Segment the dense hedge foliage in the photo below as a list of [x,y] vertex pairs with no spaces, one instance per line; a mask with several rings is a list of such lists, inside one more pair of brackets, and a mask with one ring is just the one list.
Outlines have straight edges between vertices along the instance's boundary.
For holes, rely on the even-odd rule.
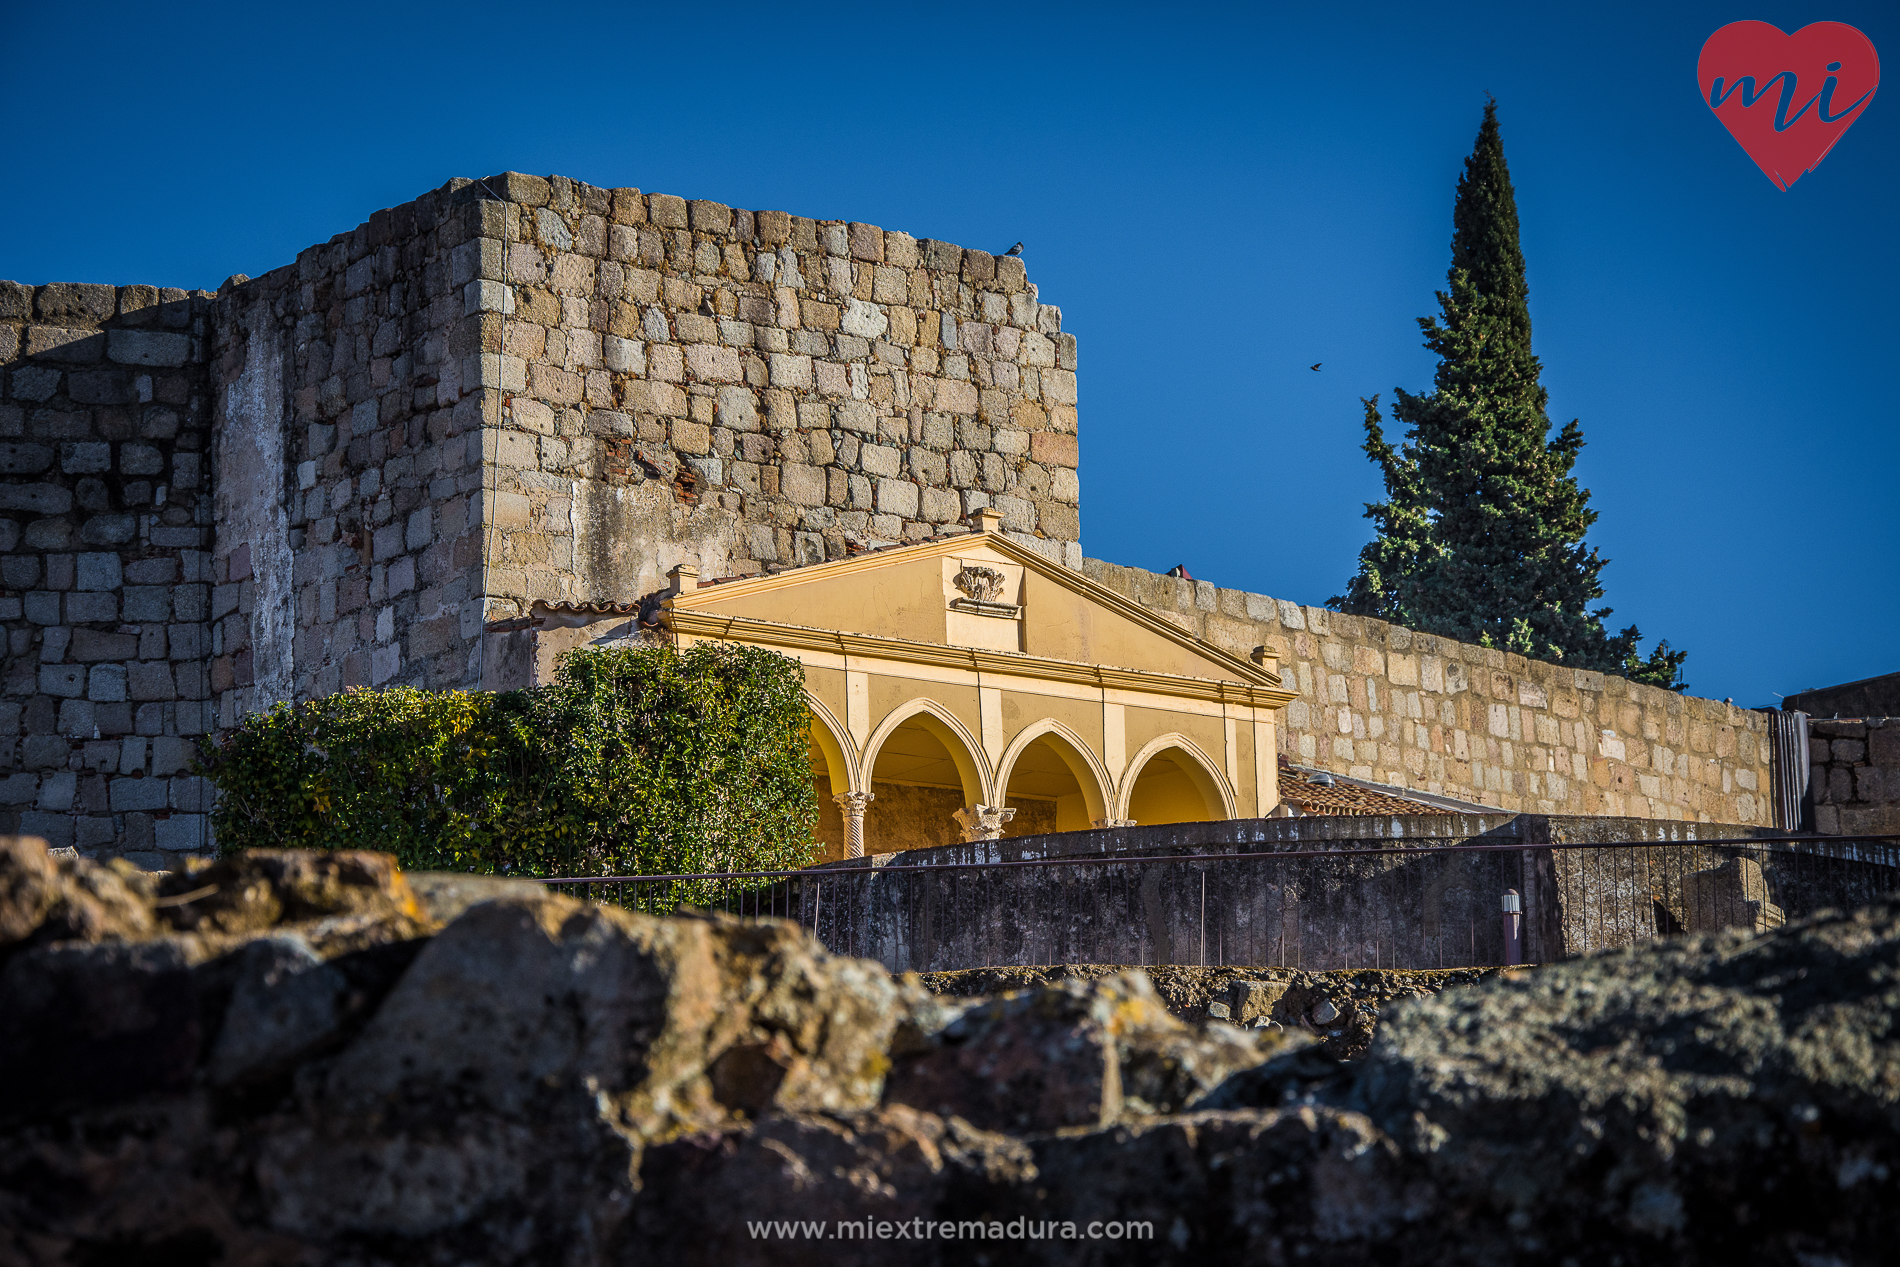
[[203,768],[222,794],[212,814],[221,853],[255,847],[364,848],[394,852],[406,868],[549,876],[656,874],[789,868],[810,862],[817,811],[809,764],[802,668],[788,657],[755,648],[703,643],[681,653],[670,647],[578,650],[563,657],[550,686],[503,693],[395,689],[351,691],[254,715],[203,756]]

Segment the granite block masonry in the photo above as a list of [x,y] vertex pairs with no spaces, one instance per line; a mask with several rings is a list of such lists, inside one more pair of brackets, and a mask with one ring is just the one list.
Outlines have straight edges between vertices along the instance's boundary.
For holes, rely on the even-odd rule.
[[7,639],[0,730],[8,768],[0,778],[0,830],[43,836],[53,845],[126,854],[148,866],[207,847],[208,786],[189,772],[196,739],[216,726],[207,652],[211,630],[211,523],[207,354],[214,296],[146,286],[55,284],[35,288],[0,281],[0,608]]
[[253,279],[234,277],[216,294],[78,285],[0,285],[0,613],[9,635],[0,737],[10,759],[0,790],[0,825],[96,853],[129,852],[147,866],[209,848],[203,783],[187,774],[195,739],[274,703],[360,686],[479,687],[495,673],[484,660],[485,625],[522,613],[533,600],[624,600],[657,590],[680,562],[712,577],[759,573],[933,535],[983,507],[1000,511],[1010,535],[1069,567],[1080,566],[1076,346],[1017,260],[875,227],[512,173],[452,182]]
[[206,786],[189,773],[195,741],[272,704],[357,687],[475,688],[507,679],[493,627],[542,600],[629,602],[661,589],[677,564],[712,579],[795,567],[952,530],[974,511],[993,508],[1014,540],[1115,587],[1230,651],[1273,644],[1300,694],[1279,731],[1287,756],[1304,764],[1521,811],[1767,822],[1767,752],[1758,715],[1270,599],[1083,560],[1080,544],[1077,343],[1017,259],[863,224],[507,172],[448,184],[371,219],[256,280],[233,276],[216,294],[129,286],[0,284],[0,620],[8,639],[0,708],[0,831],[23,831],[94,854],[128,853],[149,866],[209,848]]
[[1263,645],[1277,655],[1286,688],[1299,691],[1278,731],[1282,753],[1299,765],[1517,812],[1713,822],[1766,826],[1773,823],[1771,751],[1765,714],[1588,671],[1566,668],[1365,618],[1091,559],[1082,568],[1088,576],[1217,645],[1242,656]]
[[1809,797],[1811,801],[1814,829],[1825,834],[1900,833],[1900,717],[1875,717],[1810,719],[1810,762]]

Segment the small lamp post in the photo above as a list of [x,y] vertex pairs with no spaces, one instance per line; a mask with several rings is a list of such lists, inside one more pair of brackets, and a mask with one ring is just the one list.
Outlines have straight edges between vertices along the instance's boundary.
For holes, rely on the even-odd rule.
[[1522,910],[1520,896],[1515,889],[1507,889],[1502,896],[1502,917],[1506,966],[1522,965]]

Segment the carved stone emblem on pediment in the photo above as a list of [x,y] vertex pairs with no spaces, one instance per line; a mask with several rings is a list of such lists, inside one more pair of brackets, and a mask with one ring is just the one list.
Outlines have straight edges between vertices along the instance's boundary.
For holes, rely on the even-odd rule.
[[1004,575],[996,569],[967,564],[951,578],[954,585],[967,597],[975,602],[990,603],[997,601],[1002,592],[1005,581]]

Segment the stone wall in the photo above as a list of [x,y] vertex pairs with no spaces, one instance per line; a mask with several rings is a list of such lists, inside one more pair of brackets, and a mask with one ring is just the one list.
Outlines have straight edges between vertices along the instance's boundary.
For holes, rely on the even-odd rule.
[[0,428],[8,445],[0,486],[0,616],[9,638],[0,738],[13,742],[5,824],[91,849],[170,850],[204,843],[203,787],[183,776],[193,736],[276,702],[360,686],[476,687],[501,678],[487,624],[521,614],[530,601],[628,601],[658,589],[675,563],[718,577],[818,562],[890,542],[924,539],[990,505],[1012,536],[1240,654],[1271,645],[1301,698],[1286,710],[1282,751],[1300,763],[1510,810],[1767,823],[1769,752],[1761,715],[1276,600],[1080,558],[1075,342],[1016,260],[869,226],[510,173],[480,181],[455,180],[255,279],[233,278],[216,297],[138,287],[0,285]]
[[371,219],[256,280],[233,276],[216,296],[131,287],[0,284],[0,619],[10,635],[0,734],[12,747],[1,825],[92,850],[135,851],[150,865],[208,845],[203,786],[183,776],[194,737],[275,703],[361,686],[475,687],[498,678],[484,621],[517,615],[531,599],[630,599],[659,588],[666,569],[686,561],[709,577],[757,572],[929,536],[984,505],[999,509],[1010,533],[1068,566],[1080,566],[1075,344],[1015,260],[878,228],[515,174],[459,180]]
[[836,949],[877,958],[894,972],[943,970],[960,966],[1078,963],[1274,965],[1307,969],[1471,967],[1505,963],[1500,899],[1511,888],[1520,896],[1524,960],[1542,963],[1680,932],[1744,926],[1759,932],[1824,908],[1853,908],[1894,888],[1896,851],[1807,846],[1799,851],[1707,842],[1768,837],[1771,831],[1742,824],[1677,824],[1645,819],[1497,814],[1251,819],[1129,827],[961,844],[819,865],[804,885],[775,895]]
[[1828,687],[1816,688],[1786,696],[1781,705],[1784,710],[1804,712],[1811,717],[1878,717],[1900,716],[1900,672]]
[[470,197],[460,180],[301,253],[296,262],[254,280],[234,279],[221,298],[215,321],[215,403],[218,473],[211,674],[223,727],[277,700],[309,698],[356,686],[462,687],[478,684],[483,525],[483,422],[500,416],[500,394],[482,385],[483,346],[500,346],[499,316],[485,311],[475,266],[481,231],[495,204]]
[[208,788],[187,773],[197,737],[214,727],[206,668],[210,526],[206,349],[211,295],[151,287],[0,282],[0,559],[0,616],[7,638],[0,731],[10,770],[0,778],[0,832],[23,832],[86,850],[109,847],[156,866],[164,852],[202,848]]
[[1857,719],[1811,719],[1809,725],[1810,783],[1814,830],[1827,834],[1900,833],[1900,717],[1872,717]]
[[660,588],[667,568],[690,561],[706,576],[735,575],[840,557],[868,545],[925,539],[981,507],[993,505],[1014,537],[1071,566],[1080,566],[1075,339],[1060,332],[1060,311],[1039,301],[1020,261],[876,227],[509,173],[479,184],[507,201],[490,205],[476,264],[481,305],[505,316],[504,347],[482,367],[508,403],[485,451],[497,492],[490,616],[510,616],[533,600],[626,600]]
[[1428,635],[1374,620],[1088,559],[1085,574],[1217,645],[1243,657],[1262,644],[1277,654],[1286,687],[1300,692],[1279,729],[1281,752],[1294,762],[1364,779],[1527,813],[1611,816],[1771,825],[1771,753],[1765,716],[1759,712]]

